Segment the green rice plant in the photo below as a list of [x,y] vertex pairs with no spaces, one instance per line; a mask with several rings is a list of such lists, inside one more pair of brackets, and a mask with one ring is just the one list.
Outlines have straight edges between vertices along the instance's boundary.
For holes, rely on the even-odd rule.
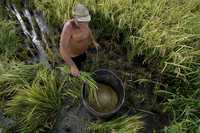
[[164,131],[167,133],[171,133],[172,131],[177,132],[177,133],[181,131],[187,133],[185,132],[190,132],[195,133],[199,130],[200,122],[200,116],[199,112],[200,106],[199,98],[191,97],[187,98],[187,97],[180,96],[176,96],[172,98],[174,99],[168,99],[168,101],[166,104],[166,106],[167,110],[171,111],[173,115],[173,120],[169,126],[167,127],[165,127]]
[[167,90],[158,90],[155,92],[159,95],[161,95],[166,98],[166,102],[162,103],[165,107],[163,111],[168,112],[172,114],[172,121],[169,126],[164,128],[164,132],[168,133],[173,132],[180,132],[178,131],[184,132],[188,132],[195,133],[199,131],[200,123],[200,112],[199,114],[200,106],[200,97],[199,99],[200,94],[200,90],[199,88],[200,82],[199,64],[191,65],[192,72],[191,73],[187,73],[186,77],[187,81],[183,81],[182,79],[175,78],[176,76],[175,74],[172,80],[168,81],[168,85]]
[[16,23],[13,21],[7,20],[9,21],[2,19],[4,18],[0,18],[0,51],[1,55],[7,56],[10,57],[15,55],[16,53],[17,48],[20,46],[21,40],[18,34],[16,33],[18,33],[18,29],[16,27]]
[[89,132],[95,133],[93,132],[98,133],[137,133],[141,131],[141,129],[143,129],[144,124],[141,120],[142,117],[139,115],[135,115],[133,116],[123,116],[110,121],[98,123],[90,123],[90,126],[89,124],[88,129],[91,131]]
[[200,24],[198,22],[199,18],[199,9],[197,8],[200,4],[200,2],[196,0],[182,1],[183,2],[166,0],[162,1],[157,0],[155,1],[151,1],[147,2],[146,0],[144,4],[137,2],[133,4],[139,4],[138,10],[143,9],[143,13],[141,14],[147,13],[143,17],[143,23],[139,28],[136,35],[132,35],[128,37],[129,42],[132,48],[128,53],[130,59],[136,55],[145,54],[147,62],[151,58],[157,56],[161,59],[160,67],[163,68],[161,72],[168,71],[178,74],[176,75],[182,77],[186,74],[185,71],[187,71],[191,63],[196,61],[194,60],[198,58],[199,52],[199,48],[196,44],[200,41],[194,41],[199,39],[200,32],[199,28],[193,28]]
[[74,99],[69,101],[73,101],[71,102],[74,103],[78,104],[80,101],[81,93],[82,83],[81,81],[71,77],[65,76],[67,77],[66,82],[64,86],[66,86],[66,89],[64,89],[63,95],[67,97],[69,99]]
[[44,130],[45,127],[49,129],[51,129],[54,125],[57,114],[61,107],[63,96],[62,92],[63,86],[63,81],[58,78],[55,71],[50,72],[50,71],[44,68],[38,71],[36,77],[32,83],[28,83],[24,84],[23,88],[17,91],[17,94],[7,103],[6,114],[18,121],[17,126],[15,127],[17,132],[24,132],[22,131],[31,132],[38,132]]
[[39,0],[35,0],[34,3],[38,10],[42,11],[45,16],[46,16],[47,22],[52,25],[56,27],[61,27],[64,23],[66,20],[70,19],[70,18],[72,11],[72,10],[75,0],[53,0],[45,1]]
[[8,14],[9,13],[5,10],[4,5],[5,7],[4,2],[4,1],[1,1],[0,4],[0,19],[3,20]]
[[164,132],[167,133],[177,133],[181,132],[182,133],[186,133],[184,126],[183,128],[183,123],[181,122],[179,123],[173,123],[171,126],[167,127],[164,128]]
[[34,0],[25,1],[17,0],[2,0],[5,1],[6,4],[13,4],[18,8],[16,9],[21,10],[25,7],[31,9],[35,9],[34,4]]

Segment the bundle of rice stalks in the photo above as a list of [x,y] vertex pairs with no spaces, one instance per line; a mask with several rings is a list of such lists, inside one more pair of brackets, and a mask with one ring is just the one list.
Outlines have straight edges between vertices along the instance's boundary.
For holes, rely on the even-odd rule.
[[90,123],[89,127],[88,127],[91,132],[91,133],[95,132],[96,133],[137,133],[142,129],[143,129],[144,124],[141,120],[142,117],[138,115],[134,115],[136,116],[123,116],[115,119],[111,121],[100,123]]
[[27,83],[24,85],[22,89],[18,90],[17,94],[9,101],[8,102],[6,110],[6,113],[17,121],[18,121],[17,126],[15,127],[17,132],[36,132],[41,131],[45,128],[51,129],[54,125],[56,117],[57,114],[61,106],[61,102],[63,98],[61,91],[63,89],[63,85],[61,80],[57,77],[55,72],[53,71],[51,72],[46,69],[43,69],[38,72],[36,77],[32,83]]
[[24,86],[24,83],[29,82],[30,82],[34,79],[36,71],[39,67],[39,65],[26,65],[22,63],[20,63],[16,61],[10,61],[3,59],[6,61],[2,61],[0,64],[0,98],[3,106],[6,101],[7,100],[11,98],[18,90],[22,89],[22,86]]
[[86,84],[88,88],[88,96],[90,97],[88,97],[90,101],[92,100],[96,102],[98,104],[97,90],[98,88],[96,84],[96,81],[92,78],[91,73],[83,72],[82,71],[79,78],[75,78],[75,77],[69,75],[69,68],[66,66],[63,67],[59,67],[60,70],[64,73],[65,73],[68,79],[66,80],[73,85],[78,87],[72,87],[73,89],[68,88],[70,89],[66,92],[66,95],[68,95],[77,99],[81,98],[80,97],[80,91],[83,84],[83,83],[87,83]]
[[[64,76],[61,76],[59,72],[55,70],[53,71],[48,70],[44,67],[40,67],[38,71],[36,71],[36,77],[30,82],[24,82],[20,89],[18,89],[17,94],[13,96],[12,100],[8,101],[6,111],[7,115],[11,116],[13,118],[18,121],[16,128],[17,132],[23,132],[21,131],[32,132],[36,132],[44,130],[45,128],[49,129],[53,128],[55,123],[56,117],[62,105],[67,102],[77,102],[80,97],[80,90],[84,79],[85,82],[90,81],[92,82],[91,77],[89,77],[89,74],[85,73],[80,78],[75,78],[66,73],[64,73]],[[66,67],[65,71],[66,72],[67,68]],[[93,83],[89,85],[94,85]],[[66,98],[68,98],[67,100],[66,102]]]
[[26,65],[22,63],[14,61],[8,61],[10,62],[3,61],[5,62],[1,62],[0,67],[0,84],[5,84],[7,82],[13,83],[17,84],[24,81],[29,81],[33,79],[34,79],[36,72],[36,71],[39,67],[39,65]]

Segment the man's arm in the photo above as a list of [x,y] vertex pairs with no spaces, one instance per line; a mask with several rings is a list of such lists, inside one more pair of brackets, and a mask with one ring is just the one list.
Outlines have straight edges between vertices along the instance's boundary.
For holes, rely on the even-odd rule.
[[90,35],[92,42],[92,43],[97,49],[99,46],[99,45],[96,41],[91,30],[90,31]]
[[66,64],[68,64],[70,67],[75,65],[70,56],[70,54],[68,50],[69,48],[69,41],[71,37],[71,27],[70,22],[67,22],[64,26],[61,34],[60,41],[60,47],[59,49],[60,53]]
[[62,57],[67,65],[69,65],[71,74],[75,76],[79,76],[80,74],[80,73],[77,67],[71,58],[70,54],[71,54],[69,50],[69,44],[70,46],[69,42],[71,37],[71,27],[70,22],[67,22],[64,26],[63,30],[61,34],[60,41],[60,45],[59,50]]

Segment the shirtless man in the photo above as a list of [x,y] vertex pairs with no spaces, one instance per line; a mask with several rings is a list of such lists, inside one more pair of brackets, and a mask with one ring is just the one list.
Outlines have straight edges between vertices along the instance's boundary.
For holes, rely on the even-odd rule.
[[77,77],[80,76],[81,63],[86,59],[86,53],[85,53],[87,49],[89,44],[93,43],[96,48],[98,48],[99,44],[96,42],[90,29],[88,25],[91,19],[88,9],[83,5],[82,4],[78,4],[74,7],[73,11],[73,15],[74,15],[73,19],[70,20],[66,22],[63,28],[61,35],[60,42],[60,46],[59,50],[61,55],[65,62],[70,68],[70,72],[72,75]]

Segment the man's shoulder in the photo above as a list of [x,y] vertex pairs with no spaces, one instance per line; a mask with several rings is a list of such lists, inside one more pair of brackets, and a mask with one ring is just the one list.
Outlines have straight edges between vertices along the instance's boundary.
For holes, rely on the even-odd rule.
[[64,23],[64,27],[67,28],[71,28],[73,25],[73,20],[71,20],[73,19],[69,20]]

